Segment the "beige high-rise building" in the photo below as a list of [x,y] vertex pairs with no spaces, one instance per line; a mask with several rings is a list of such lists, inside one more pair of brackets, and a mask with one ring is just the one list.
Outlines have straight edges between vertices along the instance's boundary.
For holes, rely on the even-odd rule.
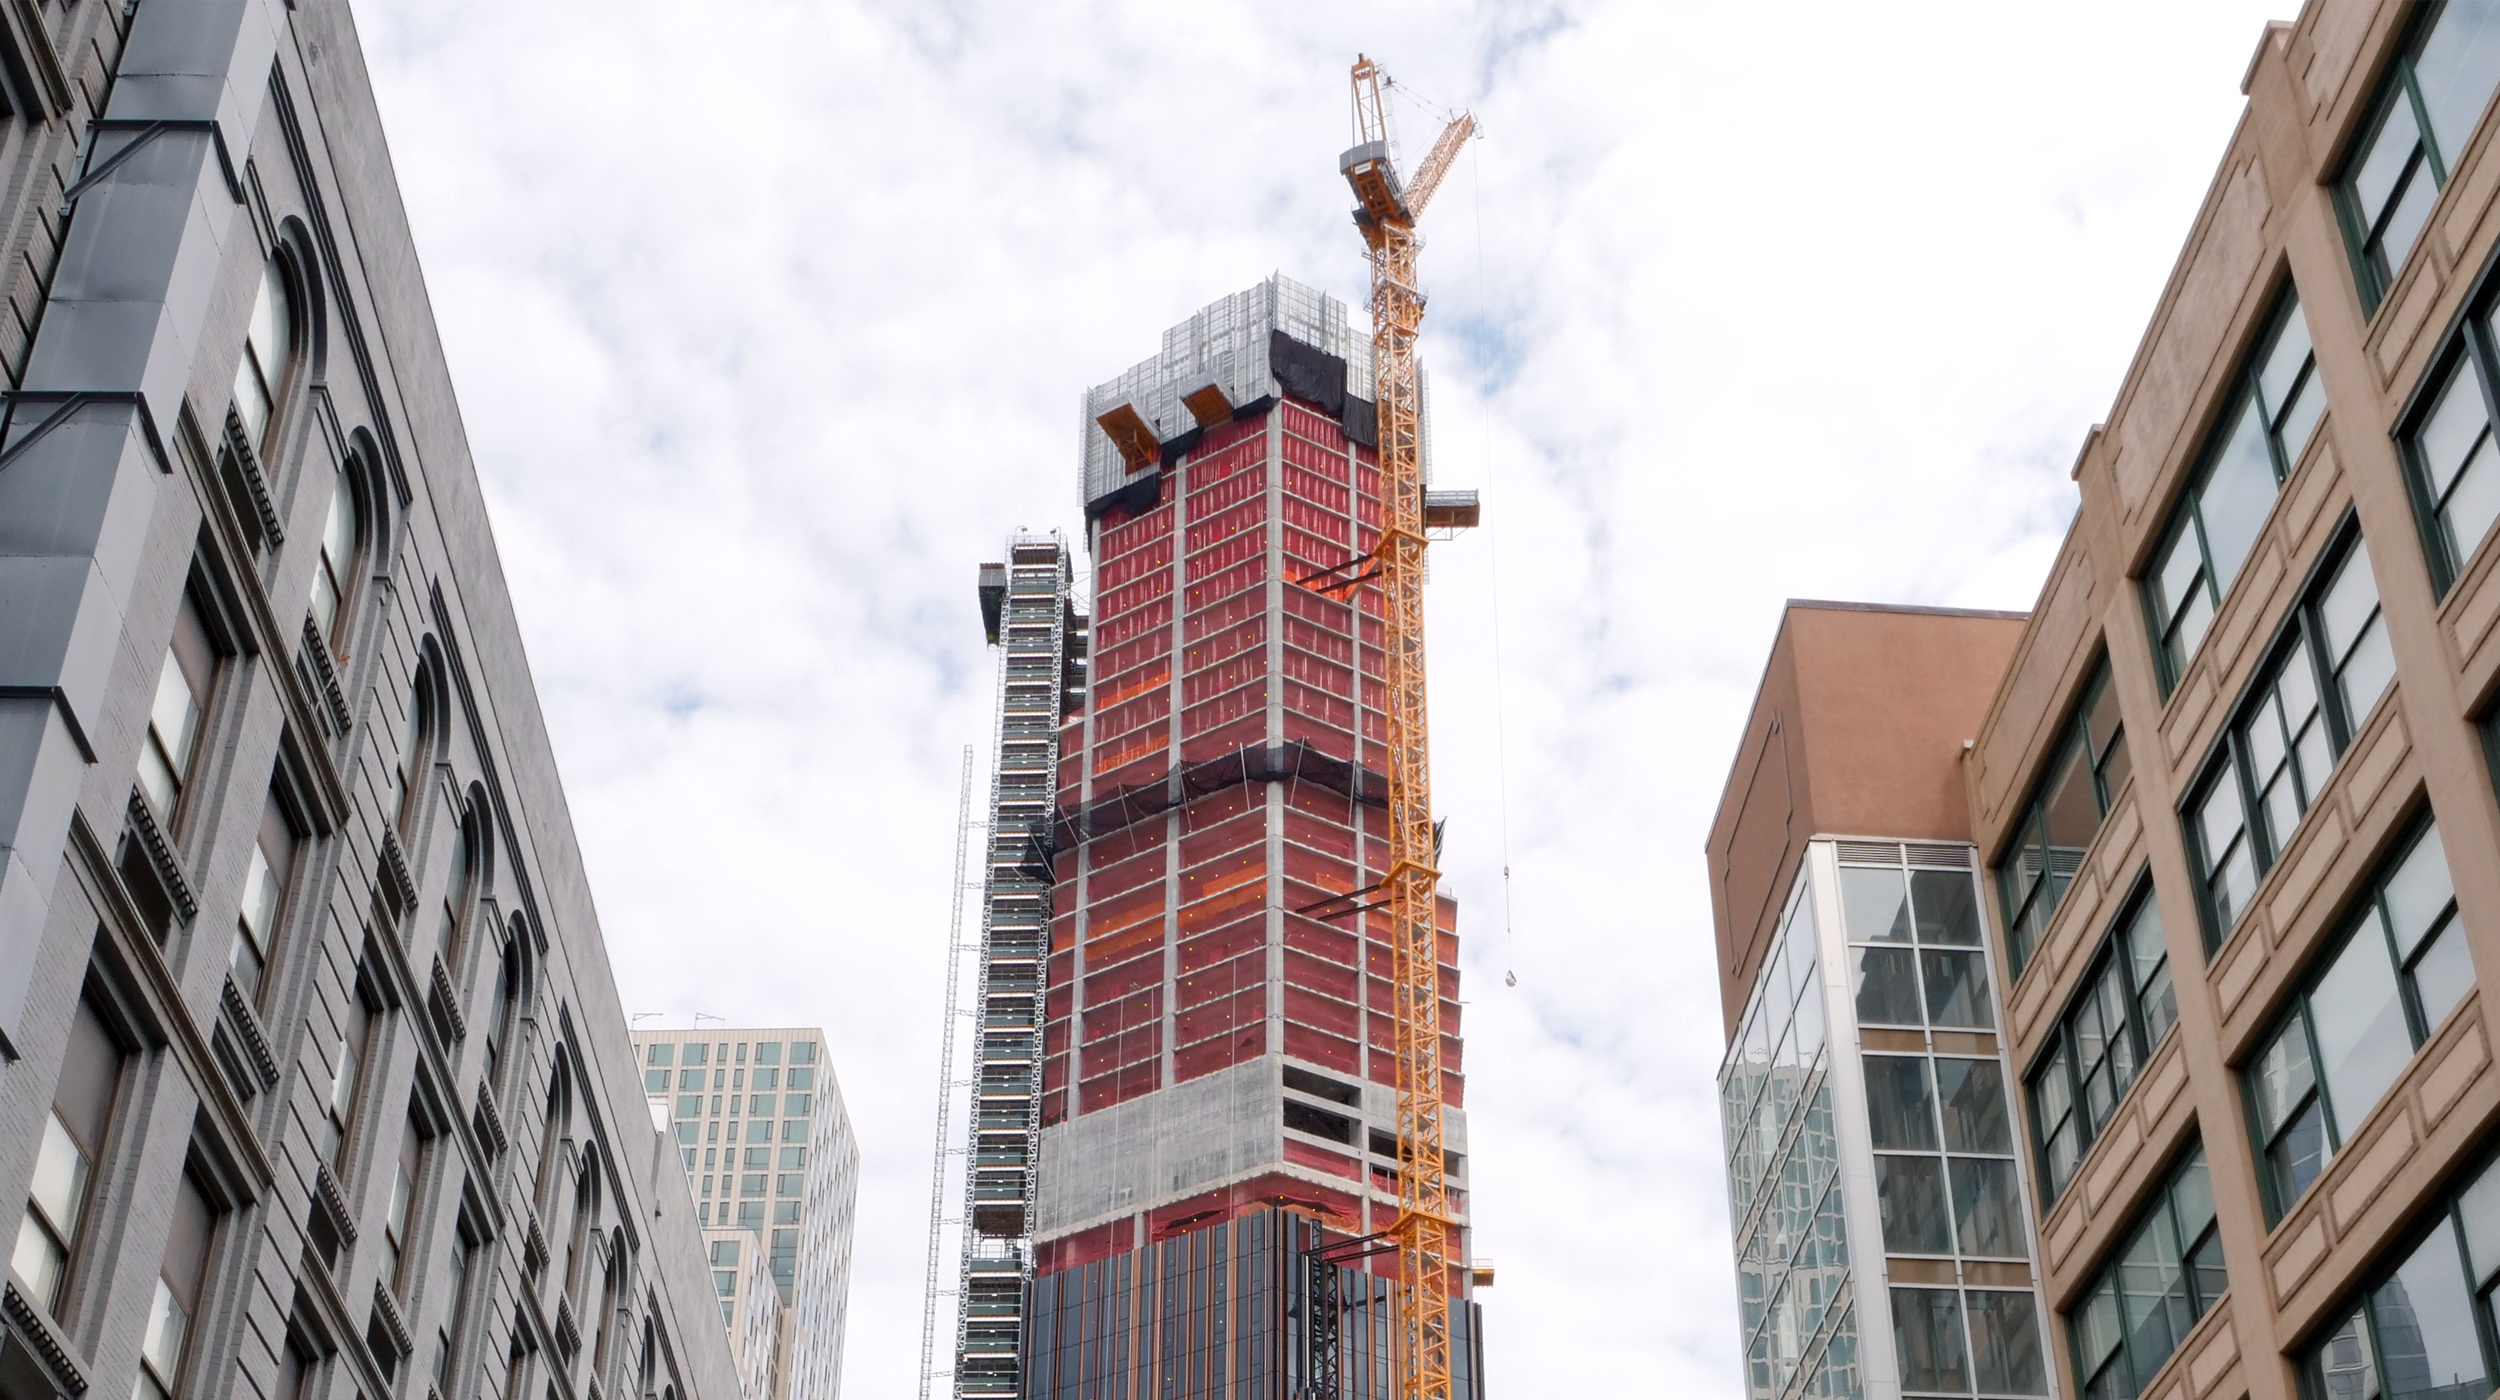
[[[1957,734],[1928,722],[1969,695],[1947,676],[1854,719],[1860,754],[1897,744],[1905,771],[1956,771],[1984,881],[1988,974],[2003,1008],[1987,1035],[2007,1064],[2036,1254],[2040,1366],[2024,1361],[2020,1331],[1978,1311],[1971,1259],[1959,1176],[1897,1167],[1883,1141],[1838,1144],[1840,1177],[1861,1150],[1877,1189],[1872,1229],[1847,1234],[1862,1368],[1830,1366],[1828,1328],[1802,1334],[1776,1290],[1819,1284],[1814,1230],[1773,1229],[1791,1253],[1746,1255],[1752,1394],[2481,1400],[2500,1376],[2500,1096],[2483,989],[2500,996],[2500,531],[2500,213],[2492,99],[2500,80],[2500,4],[2319,0],[2253,36],[2244,112],[2115,405],[2079,446],[2080,511],[1984,711]],[[1722,810],[1722,838],[1753,821],[1753,843],[1713,838],[1734,1069],[1746,1063],[1742,1021],[1788,943],[1759,911],[1789,897],[1815,838],[1860,836],[1800,809],[1774,824],[1747,804],[1814,790],[1811,769],[1853,757],[1792,745],[1777,789],[1761,781],[1760,735],[1781,718],[1758,709]],[[1899,952],[1854,930],[1830,992],[1860,1027],[1935,1040],[1896,972]],[[1937,1087],[1879,1095],[1870,1078],[1851,1113],[1927,1141]],[[1749,1135],[1731,1131],[1731,1175],[1747,1176]]]

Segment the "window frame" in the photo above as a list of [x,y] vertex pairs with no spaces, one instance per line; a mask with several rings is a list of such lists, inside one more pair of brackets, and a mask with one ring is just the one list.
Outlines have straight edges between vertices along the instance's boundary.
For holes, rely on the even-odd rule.
[[[2212,1166],[2203,1153],[2201,1139],[2193,1135],[2162,1171],[2157,1184],[2115,1234],[2070,1307],[2058,1313],[2065,1326],[2075,1395],[2091,1394],[2092,1381],[2112,1364],[2124,1364],[2132,1374],[2138,1361],[2131,1353],[2132,1329],[2121,1324],[2118,1343],[2100,1372],[2086,1372],[2087,1354],[2080,1333],[2082,1317],[2112,1275],[2123,1268],[2123,1261],[2159,1216],[2166,1218],[2173,1242],[2177,1243],[2180,1278],[2189,1288],[2190,1314],[2188,1332],[2229,1294],[2228,1263],[2220,1244],[2218,1201],[2215,1218],[2204,1225],[2193,1239],[2186,1238],[2178,1216],[2177,1192],[2192,1168],[2202,1165],[2211,1179]],[[2210,1237],[2224,1272],[2225,1287],[2211,1297],[2199,1299],[2198,1270],[2192,1261]],[[2171,1351],[2152,1361],[2133,1393],[2142,1395],[2141,1381],[2149,1381],[2179,1352],[2175,1341]]]
[[2360,1314],[2370,1335],[2371,1365],[2385,1395],[2385,1352],[2378,1346],[2375,1297],[2434,1235],[2445,1229],[2464,1269],[2463,1284],[2473,1318],[2487,1382],[2500,1379],[2500,1280],[2487,1284],[2474,1276],[2486,1264],[2473,1258],[2470,1230],[2465,1222],[2463,1204],[2468,1193],[2500,1170],[2500,1151],[2487,1148],[2468,1160],[2466,1168],[2443,1181],[2424,1216],[2393,1238],[2401,1243],[2326,1311],[2325,1319],[2294,1352],[2298,1386],[2304,1397],[2323,1397],[2325,1390],[2319,1366],[2326,1347],[2343,1329],[2342,1324]]
[[2428,425],[2453,374],[2468,375],[2481,402],[2490,434],[2500,442],[2500,335],[2490,323],[2500,315],[2500,251],[2478,272],[2475,286],[2398,415],[2393,433],[2403,476],[2432,583],[2435,603],[2443,603],[2456,584],[2500,534],[2497,522],[2472,547],[2452,552],[2437,515],[2440,505],[2420,443],[2421,431]]
[[[2139,917],[2150,911],[2158,925],[2160,914],[2149,865],[2140,870],[2121,904],[2053,1022],[2053,1030],[2021,1074],[2025,1119],[2036,1167],[2034,1189],[2038,1192],[2043,1215],[2054,1206],[2073,1179],[2059,1184],[2051,1176],[2049,1142],[2041,1123],[2039,1084],[2062,1057],[2070,1119],[2082,1124],[2073,1161],[2078,1171],[2106,1127],[2142,1077],[2144,1069],[2177,1024],[2175,976],[2168,967],[2166,927],[2161,930],[2163,974],[2171,985],[2174,1006],[2170,1019],[2158,1036],[2150,1034],[2136,967],[2142,966],[2131,941]],[[2133,1070],[2113,1098],[2110,1118],[2096,1128],[2089,1120],[2083,1070],[2077,1045],[2076,1022],[2106,977],[2115,973],[2123,977],[2123,1032],[2136,1058]]]
[[[2053,868],[2043,871],[2038,887],[2016,903],[2012,881],[2023,851],[2034,846],[2047,852],[2047,801],[2050,789],[2079,745],[2099,810],[2092,839],[2096,839],[2119,795],[2133,778],[2132,758],[2123,711],[2113,731],[2113,743],[2095,755],[2090,737],[2090,715],[2103,694],[2114,694],[2114,674],[2105,648],[2089,667],[2054,732],[2056,737],[2030,784],[2018,818],[2001,844],[1997,859],[1990,862],[2009,969],[2008,984],[2019,983],[2036,948],[2024,944],[2017,934],[2043,894],[2047,901],[2036,918],[2044,933],[2063,900],[2064,887],[2051,888],[2058,877]],[[2113,754],[2124,756],[2128,769],[2113,786],[2107,779]]]
[[[337,665],[348,659],[352,615],[361,596],[358,575],[373,539],[375,515],[367,496],[363,453],[352,449],[338,464],[330,505],[326,505],[322,529],[313,539],[314,553],[311,582],[306,595],[307,619]],[[343,500],[351,513],[345,559],[333,559],[330,549],[330,526]],[[319,615],[318,598],[326,584],[332,596],[330,618],[325,626]]]
[[[2381,271],[2367,250],[2378,225],[2364,221],[2352,183],[2401,99],[2415,124],[2422,165],[2417,173],[2432,177],[2434,210],[2453,174],[2454,158],[2471,146],[2493,104],[2490,96],[2458,152],[2443,152],[2414,74],[2425,42],[2447,7],[2445,0],[2416,4],[2371,91],[2364,118],[2357,125],[2327,184],[2365,320],[2373,320],[2419,246],[2419,235],[2404,261]],[[2403,202],[2399,195],[2386,206],[2391,211]]]
[[[2284,613],[2230,707],[2220,733],[2186,785],[2176,809],[2189,859],[2204,950],[2209,960],[2237,929],[2246,907],[2224,922],[2214,898],[2212,852],[2207,850],[2201,820],[2207,799],[2221,781],[2234,782],[2254,874],[2249,905],[2253,906],[2268,877],[2299,828],[2279,836],[2272,832],[2255,776],[2248,736],[2249,727],[2278,692],[2277,684],[2286,667],[2307,664],[2328,740],[2330,761],[2300,808],[2303,825],[2377,707],[2357,717],[2348,714],[2331,658],[2327,657],[2322,606],[2325,592],[2357,550],[2367,550],[2354,510],[2350,506],[2306,572],[2292,605]],[[2383,596],[2378,625],[2385,626]]]
[[[2247,1057],[2231,1067],[2240,1085],[2243,1123],[2253,1152],[2269,1228],[2281,1221],[2308,1191],[2286,1200],[2269,1165],[2268,1150],[2281,1130],[2269,1135],[2260,1123],[2254,1068],[2264,1052],[2297,1023],[2311,1068],[2310,1090],[2319,1105],[2326,1152],[2321,1179],[2342,1149],[2345,1133],[2340,1129],[2308,1002],[2375,914],[2404,1015],[2410,1046],[2406,1070],[2446,1020],[2446,1013],[2434,1024],[2426,1016],[2412,973],[2440,934],[2457,930],[2463,919],[2454,890],[2453,868],[2448,871],[2451,891],[2443,920],[2436,921],[2409,958],[2397,948],[2385,897],[2391,878],[2437,826],[2435,812],[2426,802],[2397,825],[2396,834],[2375,857],[2365,878],[2335,916],[2332,933],[2311,952]],[[2384,1094],[2349,1125],[2355,1129],[2386,1100]],[[2287,1127],[2301,1115],[2295,1111],[2284,1118]]]
[[[2297,285],[2285,275],[2219,397],[2215,411],[2197,451],[2194,466],[2168,508],[2142,571],[2134,579],[2151,646],[2159,694],[2166,705],[2201,649],[2232,590],[2215,586],[2214,560],[2202,509],[2204,496],[2245,405],[2255,404],[2273,472],[2277,499],[2315,440],[2328,408],[2324,404],[2296,454],[2281,438],[2284,415],[2309,386],[2324,394],[2313,335],[2309,333]],[[2170,648],[2171,618],[2163,615],[2154,593],[2160,566],[2183,535],[2193,532],[2199,561],[2197,579],[2207,598],[2207,622],[2195,645],[2174,657]],[[2306,372],[2297,375],[2287,404],[2273,406],[2265,397],[2261,372],[2266,356],[2280,344],[2283,333],[2296,316],[2312,342]],[[2244,557],[2234,567],[2231,585],[2238,583],[2248,560]]]

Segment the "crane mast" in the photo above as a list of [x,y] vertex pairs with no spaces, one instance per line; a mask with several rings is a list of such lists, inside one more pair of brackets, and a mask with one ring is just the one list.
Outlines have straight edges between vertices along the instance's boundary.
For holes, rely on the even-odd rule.
[[1382,475],[1382,531],[1374,554],[1382,590],[1389,845],[1384,894],[1392,951],[1397,1041],[1400,1214],[1393,1229],[1399,1257],[1395,1394],[1402,1400],[1450,1400],[1452,1391],[1450,1300],[1455,1222],[1447,1187],[1444,1135],[1436,885],[1439,877],[1428,768],[1423,591],[1426,545],[1416,344],[1426,303],[1417,281],[1418,216],[1475,127],[1472,115],[1462,114],[1442,131],[1409,187],[1402,187],[1392,159],[1379,65],[1359,56],[1352,70],[1356,142],[1340,161],[1358,202],[1354,217],[1370,251],[1378,460]]

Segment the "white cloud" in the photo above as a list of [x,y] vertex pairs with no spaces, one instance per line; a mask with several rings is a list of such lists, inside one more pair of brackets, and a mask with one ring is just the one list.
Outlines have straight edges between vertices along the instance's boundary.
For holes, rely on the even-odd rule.
[[[1701,842],[1783,596],[2025,607],[2073,505],[2071,458],[2110,400],[2239,111],[2236,82],[2274,5],[2133,1],[2085,7],[1641,4],[917,4],[814,0],[356,0],[398,168],[629,1009],[825,1025],[867,1155],[848,1385],[856,1395],[907,1393],[915,1354],[939,974],[958,746],[987,736],[990,678],[971,574],[1013,526],[1075,526],[1077,395],[1155,349],[1166,324],[1279,268],[1359,304],[1365,281],[1334,158],[1348,140],[1344,69],[1358,48],[1486,126],[1428,219],[1436,462],[1442,483],[1486,486],[1489,530],[1438,552],[1433,592],[1438,774],[1467,939],[1469,1078],[1479,1250],[1503,1266],[1487,1302],[1490,1382],[1505,1392],[1737,1394],[1741,1386],[1711,1079],[1720,1051]],[[1504,830],[1516,933],[1504,931]],[[1410,154],[1432,133],[1405,110]]]

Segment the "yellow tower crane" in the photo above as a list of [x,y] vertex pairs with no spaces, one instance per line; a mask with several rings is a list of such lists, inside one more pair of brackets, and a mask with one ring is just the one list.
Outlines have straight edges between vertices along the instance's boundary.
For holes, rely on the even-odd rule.
[[1473,115],[1461,114],[1442,131],[1409,185],[1402,186],[1392,160],[1382,90],[1387,81],[1375,63],[1359,55],[1352,74],[1356,142],[1340,162],[1358,202],[1354,217],[1369,247],[1378,458],[1382,474],[1382,532],[1374,555],[1382,589],[1390,841],[1384,894],[1393,953],[1397,1038],[1400,1214],[1393,1229],[1400,1260],[1395,1359],[1399,1400],[1452,1400],[1449,1306],[1455,1222],[1447,1187],[1444,1144],[1438,941],[1435,890],[1439,874],[1428,770],[1423,595],[1426,528],[1416,344],[1426,302],[1417,283],[1418,218],[1474,129]]

